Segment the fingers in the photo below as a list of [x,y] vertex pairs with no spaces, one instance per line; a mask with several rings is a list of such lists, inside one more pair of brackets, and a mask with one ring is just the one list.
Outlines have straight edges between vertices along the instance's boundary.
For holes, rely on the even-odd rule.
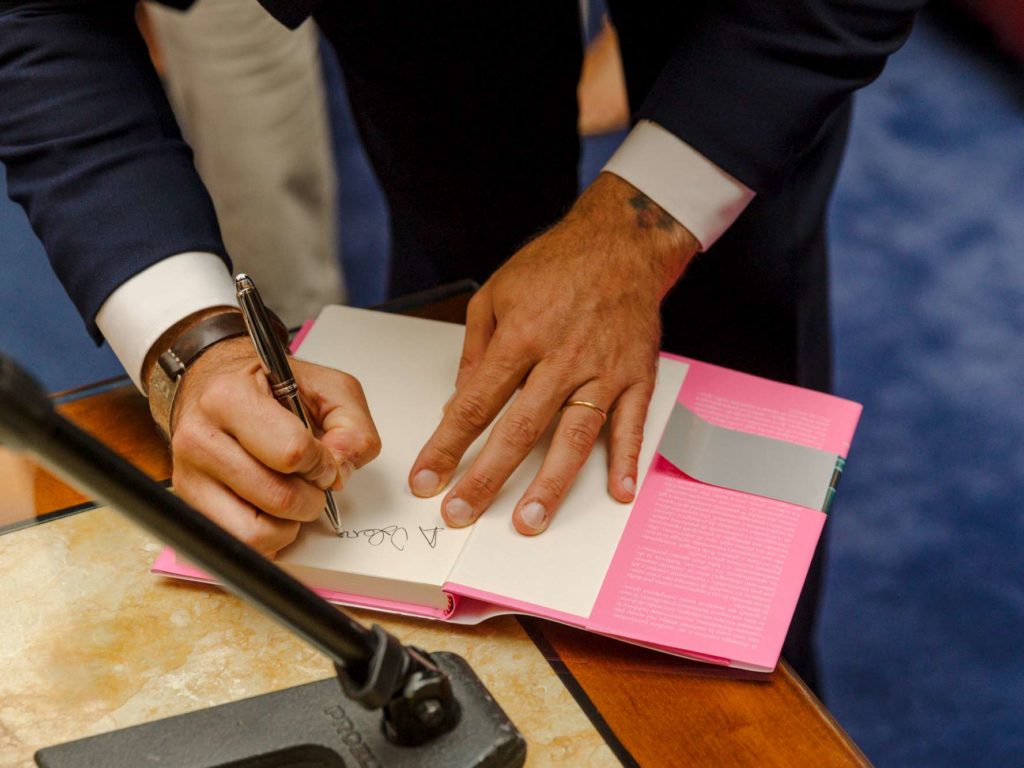
[[235,495],[232,491],[208,476],[189,467],[175,468],[173,481],[176,491],[182,498],[197,509],[208,510],[207,515],[234,536],[266,557],[271,558],[297,537],[300,523],[294,521],[278,519],[265,514]]
[[487,289],[482,289],[473,296],[467,307],[466,328],[462,352],[456,382],[456,392],[470,380],[483,359],[495,329],[495,318]]
[[[451,490],[442,504],[442,512],[449,525],[460,527],[471,524],[488,508],[500,489],[537,442],[552,417],[566,399],[554,379],[543,381],[532,373],[522,393],[495,426],[479,456]],[[513,513],[513,525],[523,535],[536,535],[546,530],[595,445],[605,422],[607,395],[598,392],[592,383],[575,391],[567,400],[593,403],[597,408],[575,405],[564,407],[541,468],[519,501]],[[652,385],[642,381],[626,389],[619,398],[611,415],[611,435],[609,459],[608,488],[610,495],[618,501],[629,502],[635,497],[639,455]]]
[[491,503],[494,497],[515,469],[533,448],[564,400],[562,379],[551,371],[550,367],[538,366],[530,376],[521,393],[495,425],[478,457],[449,493],[442,504],[442,514],[450,526],[459,527],[471,524]]
[[[280,473],[297,475],[321,489],[327,489],[339,483],[339,466],[331,451],[309,431],[295,415],[256,388],[221,386],[205,391],[202,396],[204,410],[211,414],[216,414],[225,432],[233,437],[255,459],[267,467]],[[198,441],[195,448],[201,449],[205,443]]]
[[604,423],[605,410],[613,400],[620,411],[614,416],[609,464],[608,492],[618,501],[631,502],[636,492],[637,463],[648,403],[654,383],[645,379],[621,390],[614,380],[597,377],[579,386],[578,371],[564,362],[541,361],[529,371],[529,358],[524,355],[515,358],[495,352],[502,347],[497,333],[481,364],[450,400],[440,425],[421,452],[410,474],[410,486],[417,496],[434,496],[450,479],[464,453],[512,395],[526,368],[530,373],[520,393],[494,427],[479,455],[442,501],[442,515],[452,528],[472,524],[491,504],[498,492],[536,443],[566,400],[581,400],[599,404],[597,409],[580,406],[568,407],[562,415],[541,469],[516,507],[512,518],[518,532],[532,536],[546,529],[593,448]]
[[491,422],[515,391],[531,365],[525,355],[516,353],[513,347],[506,348],[497,343],[492,345],[470,381],[454,396],[445,412],[439,425],[421,451],[410,472],[409,485],[415,495],[426,497],[438,493],[449,480],[466,450]]
[[[535,535],[546,530],[581,468],[593,450],[605,420],[604,415],[596,409],[581,405],[569,405],[564,408],[550,446],[540,470],[519,502],[513,514],[513,523],[517,531],[525,535]],[[599,395],[582,388],[569,399],[595,403],[604,411],[604,402]]]
[[380,452],[380,442],[359,383],[346,374],[296,360],[293,367],[305,400],[310,424],[325,431],[319,440],[296,416],[272,398],[257,362],[244,355],[217,354],[218,344],[187,373],[179,399],[177,423],[172,438],[176,490],[201,511],[261,551],[271,555],[295,539],[300,523],[316,520],[323,512],[325,488],[341,489],[356,466],[363,466]]
[[176,438],[180,456],[184,456],[175,466],[185,471],[200,469],[212,479],[231,489],[244,501],[277,518],[302,522],[310,522],[318,518],[324,507],[324,492],[297,476],[276,472],[259,462],[226,433],[216,433],[203,440],[194,440],[192,431],[187,431]]
[[[564,410],[550,448],[540,471],[523,496],[513,514],[514,525],[521,534],[534,535],[546,529],[596,443],[603,421],[599,413],[584,406],[571,406]],[[653,390],[653,384],[644,380],[627,388],[618,399],[610,415],[611,425],[608,482],[608,491],[617,501],[628,503],[635,499],[639,459],[648,407]],[[589,395],[582,388],[570,399],[601,403],[600,396]]]
[[638,464],[648,409],[654,386],[644,381],[629,388],[620,396],[610,417],[611,429],[609,457],[608,488],[609,494],[619,502],[631,502],[635,497],[637,488]]
[[[604,178],[605,186],[595,183],[568,216],[513,255],[489,280],[471,303],[456,391],[439,425],[411,468],[409,484],[418,496],[433,496],[445,486],[468,447],[494,418],[529,373],[523,389],[499,423],[479,456],[446,498],[443,511],[450,525],[469,523],[483,511],[546,426],[554,411],[570,396],[593,400],[604,408],[619,400],[638,380],[653,383],[660,335],[658,304],[693,252],[673,241],[653,260],[648,238],[635,238],[633,215],[619,217],[636,191]],[[542,471],[531,486],[531,499],[523,499],[514,514],[517,528],[534,533],[545,528],[600,432],[600,414],[579,406],[564,413]],[[616,429],[617,450],[609,486],[616,498],[631,498],[635,477],[636,450],[631,435],[640,431],[642,406],[633,402]],[[545,365],[562,372],[555,387],[536,377]]]

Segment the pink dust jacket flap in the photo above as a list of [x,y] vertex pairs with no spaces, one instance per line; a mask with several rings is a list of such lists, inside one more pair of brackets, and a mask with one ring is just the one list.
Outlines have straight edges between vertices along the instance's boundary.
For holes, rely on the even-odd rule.
[[[824,513],[785,502],[700,483],[657,456],[637,497],[625,530],[587,624],[587,629],[636,641],[729,660],[734,665],[761,670],[774,669],[826,517]],[[836,397],[771,381],[687,359],[690,369],[677,400],[713,424],[791,442],[847,456],[862,406]]]

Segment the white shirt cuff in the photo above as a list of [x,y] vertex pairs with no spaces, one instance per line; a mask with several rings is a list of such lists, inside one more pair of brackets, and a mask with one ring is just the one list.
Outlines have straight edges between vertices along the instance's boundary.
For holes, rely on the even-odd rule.
[[754,197],[755,192],[725,172],[672,133],[653,122],[644,119],[636,125],[603,169],[620,177],[640,190],[688,230],[699,241],[702,251],[708,249],[735,221]]
[[237,306],[234,283],[222,259],[214,254],[202,252],[189,252],[166,258],[135,275],[116,289],[101,306],[96,317],[96,324],[134,383],[142,391],[141,376],[143,363],[150,348],[168,328],[194,312],[216,306]]

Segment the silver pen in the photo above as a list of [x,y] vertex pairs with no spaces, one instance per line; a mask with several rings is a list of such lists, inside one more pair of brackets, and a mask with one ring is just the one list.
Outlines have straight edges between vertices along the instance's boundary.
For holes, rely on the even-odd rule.
[[[287,352],[275,332],[264,304],[251,278],[242,272],[235,279],[237,300],[250,336],[270,385],[272,393],[276,400],[298,417],[307,430],[312,430],[299,394],[299,390],[288,360]],[[325,512],[336,533],[341,534],[343,530],[338,509],[331,491],[327,489],[325,493]]]

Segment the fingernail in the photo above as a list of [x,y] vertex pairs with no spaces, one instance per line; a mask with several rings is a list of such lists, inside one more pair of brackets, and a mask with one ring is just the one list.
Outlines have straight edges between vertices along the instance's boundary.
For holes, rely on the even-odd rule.
[[547,511],[544,505],[536,501],[532,501],[527,504],[521,509],[520,514],[521,521],[532,530],[539,531],[545,528],[547,520]]
[[437,493],[440,489],[441,484],[439,476],[434,472],[427,469],[422,469],[413,476],[411,487],[414,494],[421,497],[428,497]]
[[631,495],[635,495],[636,486],[634,478],[630,476],[622,477],[621,483],[622,487]]
[[474,518],[474,510],[465,500],[455,497],[451,497],[447,502],[445,506],[446,516],[450,523],[457,526],[462,526],[470,524]]

